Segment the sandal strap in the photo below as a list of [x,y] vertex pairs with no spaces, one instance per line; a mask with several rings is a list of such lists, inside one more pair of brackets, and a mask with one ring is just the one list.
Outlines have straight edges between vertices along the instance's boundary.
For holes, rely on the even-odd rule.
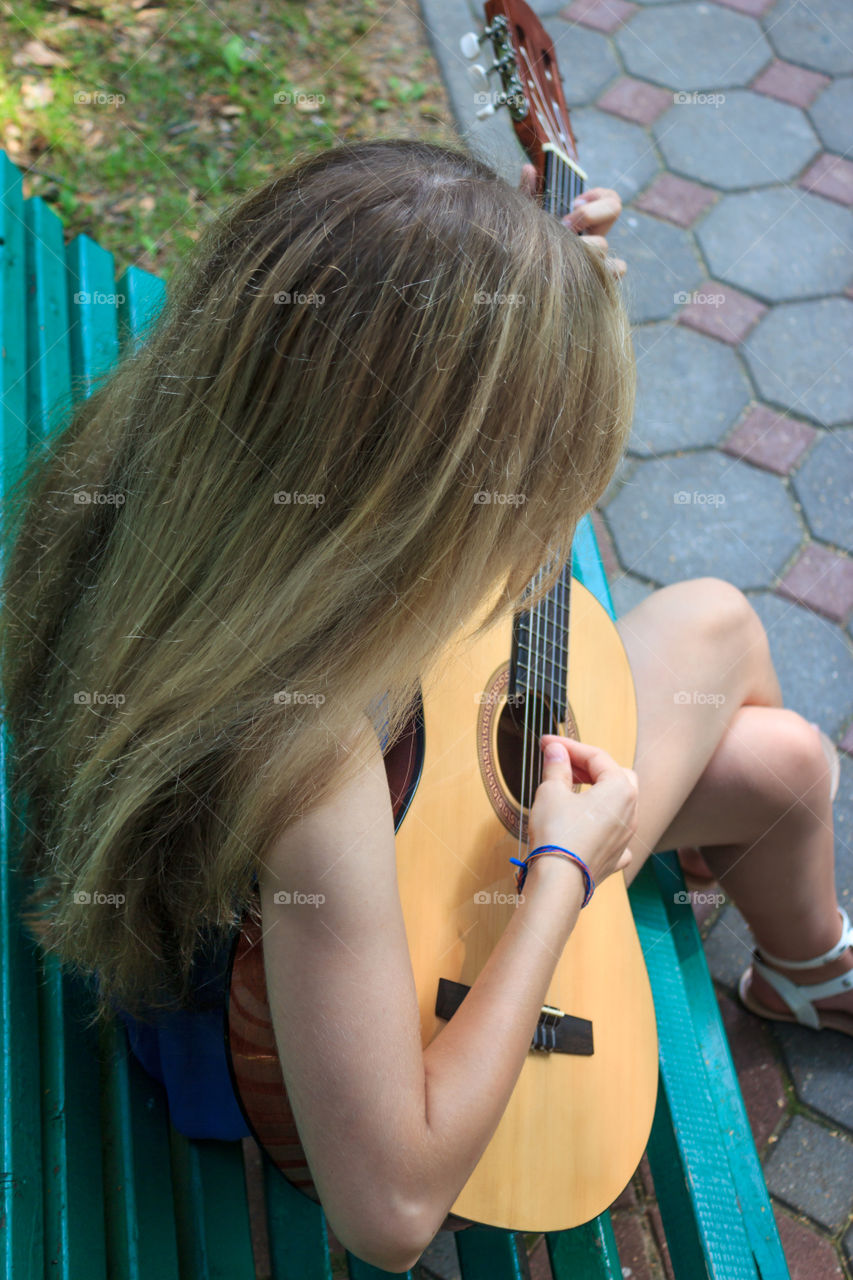
[[842,922],[842,932],[839,941],[829,950],[822,955],[810,960],[800,961],[795,961],[774,956],[762,949],[756,952],[760,957],[769,962],[791,970],[802,970],[819,967],[836,959],[841,956],[848,946],[853,945],[853,933],[847,913],[840,905],[838,909]]
[[803,986],[799,986],[783,975],[776,972],[761,962],[756,951],[753,957],[753,966],[776,991],[787,1004],[799,1023],[819,1030],[821,1026],[819,1012],[814,1006],[814,1001],[842,993],[853,988],[853,969],[822,983]]

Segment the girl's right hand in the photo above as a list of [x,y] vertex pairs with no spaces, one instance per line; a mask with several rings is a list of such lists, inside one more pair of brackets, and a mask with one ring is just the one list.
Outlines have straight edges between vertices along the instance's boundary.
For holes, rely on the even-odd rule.
[[[540,737],[540,748],[543,752],[542,777],[536,789],[528,823],[530,851],[541,844],[557,844],[577,854],[586,863],[595,882],[599,883],[614,871],[623,869],[631,863],[631,852],[627,846],[637,831],[638,780],[635,771],[619,766],[604,749],[559,735],[545,734]],[[574,782],[591,784],[588,790],[578,793],[571,790]]]

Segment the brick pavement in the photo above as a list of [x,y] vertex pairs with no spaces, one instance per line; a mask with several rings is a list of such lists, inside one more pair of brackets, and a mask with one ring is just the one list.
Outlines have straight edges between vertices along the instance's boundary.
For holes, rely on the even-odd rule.
[[[616,187],[626,208],[609,237],[612,251],[629,263],[625,289],[638,358],[638,411],[628,454],[595,516],[618,613],[624,612],[660,585],[705,573],[723,577],[744,588],[766,626],[787,705],[819,722],[846,752],[835,813],[839,898],[853,914],[853,415],[850,369],[853,335],[853,162],[853,5],[847,0],[639,0],[530,0],[555,42],[582,162],[592,185]],[[751,954],[748,928],[733,905],[695,902],[697,916],[793,1280],[853,1276],[853,1062],[847,1037],[764,1023],[740,1008],[734,987]],[[483,24],[474,0],[420,0],[460,131],[479,153],[514,182],[523,160],[503,112],[478,124],[458,36]],[[624,1274],[640,1279],[671,1275],[649,1172],[643,1165],[612,1211]],[[424,1261],[426,1275],[454,1275],[453,1241],[439,1237]],[[530,1255],[533,1280],[550,1275],[543,1244]]]

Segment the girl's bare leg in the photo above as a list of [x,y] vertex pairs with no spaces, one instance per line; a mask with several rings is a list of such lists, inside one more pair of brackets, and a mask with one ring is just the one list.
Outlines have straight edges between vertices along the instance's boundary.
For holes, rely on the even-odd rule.
[[[705,577],[659,590],[617,622],[634,673],[639,715],[638,749],[634,766],[640,781],[639,826],[626,879],[630,882],[651,853],[689,845],[700,847],[711,869],[747,919],[759,946],[769,953],[798,961],[827,952],[839,939],[841,928],[835,893],[830,769],[817,730],[797,713],[784,709],[763,626],[744,596],[728,583]],[[797,983],[817,984],[853,966],[853,950],[849,949],[836,962],[807,972],[779,969]],[[783,1012],[786,1004],[757,974],[752,986],[759,1001]],[[819,1006],[853,1011],[853,991],[819,1002]]]

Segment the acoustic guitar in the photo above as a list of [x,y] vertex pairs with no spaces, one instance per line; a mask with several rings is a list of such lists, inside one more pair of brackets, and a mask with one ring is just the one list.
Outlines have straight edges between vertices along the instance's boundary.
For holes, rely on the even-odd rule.
[[[472,638],[481,612],[462,627],[422,687],[406,729],[383,753],[394,818],[398,885],[419,1004],[423,1046],[438,1035],[478,976],[516,909],[515,871],[509,860],[527,852],[527,818],[541,770],[540,734],[561,733],[600,745],[625,767],[633,765],[638,721],[630,666],[616,629],[605,609],[572,575],[570,562],[545,600]],[[622,874],[606,878],[578,919],[554,972],[533,1041],[502,1119],[451,1211],[478,1223],[524,1231],[556,1231],[589,1221],[609,1206],[625,1187],[645,1150],[655,1106],[658,1068],[656,1027],[650,988]],[[488,0],[484,38],[491,41],[503,88],[493,101],[508,107],[518,137],[537,171],[542,207],[563,217],[583,182],[552,44],[533,12],[520,0]],[[284,1176],[313,1200],[318,1200],[286,1095],[267,997],[260,926],[246,913],[232,951],[227,988],[226,1037],[231,1077],[248,1125]],[[462,41],[463,53],[476,52],[479,41],[473,34]]]

